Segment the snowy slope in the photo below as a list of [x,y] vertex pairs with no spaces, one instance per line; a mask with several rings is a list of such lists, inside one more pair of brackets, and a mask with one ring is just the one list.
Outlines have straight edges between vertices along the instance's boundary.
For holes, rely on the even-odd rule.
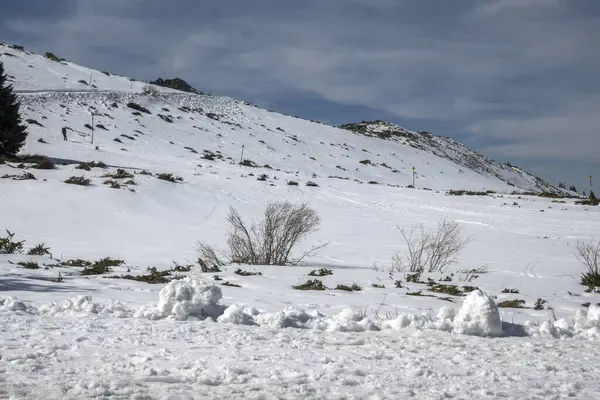
[[[142,95],[145,84],[92,72],[97,88],[78,88],[76,80],[89,78],[90,70],[0,46],[1,59],[19,91],[24,120],[28,119],[30,135],[24,152],[50,155],[59,164],[55,170],[39,170],[11,161],[0,166],[0,190],[0,228],[15,232],[15,240],[25,240],[25,252],[41,242],[50,248],[51,256],[0,255],[0,398],[287,399],[511,398],[516,399],[565,398],[594,399],[600,390],[597,378],[600,368],[600,293],[586,292],[579,279],[585,269],[573,255],[575,241],[600,237],[600,210],[540,197],[512,194],[511,179],[525,190],[541,190],[536,181],[498,168],[489,174],[467,168],[449,153],[454,147],[443,145],[444,154],[434,155],[433,151],[271,112],[227,98],[191,95],[157,87],[157,95]],[[202,273],[196,265],[186,272],[173,272],[188,278],[166,284],[150,284],[118,277],[147,274],[150,266],[164,271],[178,264],[194,264],[197,240],[224,248],[228,228],[224,221],[231,205],[247,220],[259,219],[267,201],[307,201],[322,217],[322,229],[300,244],[303,249],[327,241],[331,243],[298,267],[229,265],[219,273]],[[473,238],[456,263],[443,273],[427,275],[437,281],[448,276],[448,284],[480,288],[463,297],[431,292],[426,284],[407,283],[403,273],[390,278],[387,270],[395,250],[405,250],[397,228],[421,223],[433,228],[443,216],[459,222],[463,237]],[[82,268],[58,265],[68,259],[98,260],[107,256],[126,261],[103,275],[81,275]],[[308,280],[311,269],[329,268],[334,274],[321,278],[328,291],[301,291],[291,288]],[[115,189],[103,184],[118,167],[133,175]],[[449,196],[443,189],[496,190],[488,196]],[[83,175],[92,181],[88,187],[65,184],[66,178]],[[82,161],[103,161],[109,168],[76,169]],[[496,308],[498,302],[523,299],[525,308]],[[157,173],[171,173],[184,179],[176,183],[156,179]],[[362,286],[358,292],[335,290],[338,283]],[[405,188],[412,181],[412,165],[418,169],[417,190]],[[469,278],[465,271],[484,266],[488,272]],[[256,167],[238,165],[244,144],[244,159],[252,160]],[[130,101],[149,109],[134,116]],[[69,142],[62,141],[60,127],[69,126]],[[234,272],[239,268],[262,275],[242,276]],[[35,180],[14,180],[26,173],[34,174]],[[93,145],[90,111],[95,109]],[[542,309],[533,308],[539,298],[545,302]],[[505,181],[497,178],[494,173],[507,173]],[[32,261],[42,268],[25,268]]]
[[[30,124],[31,135],[27,151],[65,158],[88,152],[79,146],[73,155],[64,145],[41,146],[35,141],[40,138],[52,143],[60,138],[60,126],[67,125],[77,136],[87,139],[91,131],[83,125],[91,124],[90,107],[95,108],[95,123],[106,127],[107,131],[96,130],[95,144],[112,154],[126,149],[130,160],[147,159],[153,155],[170,156],[191,162],[199,158],[182,148],[189,147],[198,150],[220,151],[227,160],[238,160],[244,144],[247,157],[261,166],[267,164],[275,168],[299,174],[303,178],[316,174],[321,177],[332,176],[404,186],[412,184],[412,166],[417,170],[417,186],[422,188],[512,191],[519,188],[529,191],[561,191],[551,185],[537,180],[519,169],[498,165],[452,140],[429,136],[428,146],[418,145],[420,141],[408,140],[384,141],[374,137],[358,137],[345,130],[267,111],[229,98],[191,95],[152,85],[160,95],[148,96],[140,94],[146,84],[82,67],[69,62],[56,62],[39,55],[27,53],[3,45],[2,60],[16,90],[25,93],[22,97],[25,118],[35,120],[44,126]],[[132,115],[133,110],[122,107],[131,101],[148,108],[153,114]],[[160,115],[172,118],[172,124],[160,119]],[[112,143],[115,138],[122,138],[124,145]],[[127,136],[137,138],[143,134],[143,140],[123,139]],[[91,81],[94,88],[78,81]],[[183,105],[194,111],[181,111]],[[423,136],[405,131],[412,137]],[[368,166],[359,162],[368,160]],[[119,107],[110,107],[115,102]]]
[[468,148],[463,144],[451,137],[435,136],[428,132],[417,132],[409,131],[395,124],[382,121],[364,122],[341,125],[341,128],[372,137],[376,137],[404,144],[408,146],[426,151],[430,153],[449,160],[461,166],[488,176],[495,177],[513,186],[530,188],[535,192],[544,192],[562,194],[570,193],[544,181],[540,177],[535,177],[518,167],[507,164],[500,164]]

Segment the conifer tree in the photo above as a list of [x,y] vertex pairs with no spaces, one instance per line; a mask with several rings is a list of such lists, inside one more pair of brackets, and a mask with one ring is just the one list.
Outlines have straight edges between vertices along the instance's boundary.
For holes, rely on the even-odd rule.
[[4,67],[2,62],[0,62],[0,156],[8,157],[16,155],[24,144],[28,134],[26,126],[22,125],[19,110],[20,105],[13,91],[12,85],[8,85],[7,76],[4,72]]

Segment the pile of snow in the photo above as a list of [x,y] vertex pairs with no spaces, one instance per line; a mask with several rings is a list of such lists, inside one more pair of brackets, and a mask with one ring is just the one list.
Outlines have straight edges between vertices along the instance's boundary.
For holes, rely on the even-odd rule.
[[556,338],[579,337],[589,339],[600,339],[600,306],[592,305],[588,310],[578,310],[575,315],[572,321],[561,319],[554,321],[548,321],[541,323],[527,322],[523,328],[527,336],[548,336]]
[[572,320],[563,319],[543,322],[527,322],[523,325],[502,322],[496,303],[480,289],[468,294],[458,311],[446,306],[440,308],[437,313],[428,312],[402,314],[390,320],[370,319],[360,310],[348,308],[332,316],[327,316],[316,310],[307,311],[292,305],[279,312],[262,313],[255,308],[234,304],[228,307],[218,304],[222,297],[221,289],[212,282],[201,279],[188,277],[169,282],[160,292],[158,305],[146,305],[133,312],[123,303],[114,301],[104,304],[93,302],[91,296],[79,296],[67,299],[60,303],[55,302],[42,304],[38,307],[22,302],[14,297],[0,297],[0,312],[9,312],[48,315],[61,315],[92,314],[120,318],[135,317],[153,320],[168,319],[180,321],[212,319],[221,324],[247,325],[278,329],[293,328],[323,331],[360,332],[387,330],[397,331],[409,328],[417,330],[433,330],[484,337],[515,336],[542,336],[562,339],[567,338],[600,339],[600,306],[592,305],[588,310],[578,310]]
[[398,330],[408,328],[419,330],[437,330],[451,332],[454,327],[453,323],[455,312],[452,308],[446,306],[442,306],[436,315],[429,313],[414,314],[414,313],[403,314],[398,316],[394,319],[384,322],[382,327],[385,329]]
[[220,288],[216,286],[212,282],[196,278],[187,277],[180,280],[174,280],[168,283],[159,293],[159,301],[156,306],[150,305],[140,308],[135,314],[136,317],[147,318],[152,320],[163,319],[172,319],[180,321],[211,318],[216,320],[225,311],[225,307],[218,304],[222,297],[222,293]]
[[35,310],[32,307],[20,301],[16,298],[12,296],[6,297],[0,297],[0,311],[17,312],[19,311],[31,313]]
[[454,320],[454,331],[458,333],[462,333],[470,335],[483,336],[498,336],[502,335],[502,323],[497,305],[490,297],[480,290],[475,290],[467,296]]
[[327,331],[354,332],[379,331],[383,329],[400,330],[408,327],[420,330],[428,329],[482,336],[502,336],[502,324],[497,307],[491,298],[478,289],[469,294],[457,314],[450,307],[442,307],[435,316],[429,313],[401,315],[390,321],[374,321],[366,317],[359,311],[348,308],[329,318],[316,310],[309,311],[291,306],[280,312],[270,313],[262,313],[256,309],[234,304],[226,308],[218,304],[222,296],[221,290],[212,283],[195,278],[187,278],[182,280],[173,281],[160,291],[158,307],[150,306],[143,307],[135,314],[144,318],[186,320],[193,318],[203,319],[210,317],[223,324],[250,325],[267,327],[273,329],[294,328]]
[[356,332],[377,331],[386,329],[393,330],[399,330],[409,328],[420,330],[436,330],[481,336],[502,336],[502,324],[497,307],[493,300],[480,290],[470,292],[457,314],[451,307],[444,306],[434,315],[430,313],[412,314],[412,313],[400,315],[394,319],[385,321],[375,321],[368,318],[360,311],[348,308],[331,317],[327,317],[315,310],[309,312],[295,307],[289,307],[280,312],[272,313],[261,313],[253,308],[246,308],[235,304],[227,308],[216,321],[220,323],[263,326],[270,328],[296,328],[329,331]]
[[101,304],[92,301],[92,297],[88,295],[69,298],[60,303],[55,302],[44,304],[39,307],[38,312],[42,314],[58,315],[82,313],[108,315],[118,318],[123,318],[130,317],[132,313],[126,305],[118,301],[112,301],[107,304]]

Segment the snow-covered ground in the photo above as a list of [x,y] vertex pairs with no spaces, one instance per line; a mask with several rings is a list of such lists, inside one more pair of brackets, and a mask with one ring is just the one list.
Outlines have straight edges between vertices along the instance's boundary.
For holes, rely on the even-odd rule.
[[[69,63],[62,64],[0,45],[0,51],[17,56],[0,56],[21,95],[23,119],[28,121],[30,135],[23,152],[45,154],[62,164],[53,170],[29,169],[14,162],[0,165],[0,176],[32,173],[36,180],[0,179],[0,227],[15,233],[14,240],[25,240],[25,252],[41,242],[50,248],[51,256],[0,255],[0,398],[273,399],[532,398],[599,398],[600,297],[579,284],[584,267],[574,258],[576,240],[600,238],[599,209],[538,197],[509,194],[517,188],[419,149],[267,111],[226,98],[190,95],[161,89],[156,97],[139,94],[145,85],[117,76],[91,73],[97,89],[79,89],[77,80],[89,78],[91,70]],[[329,245],[297,267],[228,266],[220,273],[201,273],[197,265],[170,284],[150,284],[110,277],[145,274],[148,266],[163,270],[195,262],[198,240],[225,248],[229,206],[235,207],[247,220],[258,219],[269,200],[307,201],[322,218],[321,229],[301,244],[300,250],[329,241]],[[433,229],[443,216],[460,223],[463,237],[473,238],[455,264],[441,274],[425,275],[435,280],[449,277],[447,284],[480,288],[463,297],[432,292],[426,284],[406,283],[402,273],[390,278],[387,271],[395,251],[404,249],[398,229],[421,223]],[[126,262],[105,275],[82,276],[80,267],[58,267],[59,261],[81,259],[94,261],[105,257],[120,258]],[[310,270],[328,268],[334,274],[320,278],[330,291],[298,291],[292,287],[307,281]],[[134,175],[115,190],[103,183],[118,167]],[[495,190],[488,196],[449,196],[447,189]],[[75,168],[82,161],[102,161],[110,167],[87,171]],[[84,175],[92,184],[86,187],[63,183],[68,177]],[[496,302],[523,299],[525,308],[496,308]],[[171,173],[184,179],[177,184],[157,179],[156,173]],[[487,272],[469,280],[464,271],[486,266]],[[130,101],[146,107],[151,112],[133,116]],[[333,290],[339,284],[361,286],[358,292]],[[242,144],[245,158],[253,161],[258,167],[239,166]],[[406,188],[412,181],[412,166],[417,166],[417,189]],[[92,145],[90,106],[95,108],[94,141]],[[18,262],[37,262],[41,269],[24,269]],[[235,273],[237,268],[262,274],[244,277]],[[69,141],[62,141],[60,127],[69,126]],[[528,191],[528,179],[512,178]],[[538,299],[546,301],[540,311],[533,308]],[[241,287],[223,286],[226,281]]]

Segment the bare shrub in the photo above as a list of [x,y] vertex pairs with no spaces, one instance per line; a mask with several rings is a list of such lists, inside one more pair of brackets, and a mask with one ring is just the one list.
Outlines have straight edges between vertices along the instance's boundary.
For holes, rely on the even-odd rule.
[[434,273],[442,272],[449,266],[455,262],[460,252],[470,241],[470,239],[461,239],[460,235],[461,231],[460,225],[456,222],[444,218],[439,222],[436,231],[426,230],[423,224],[411,226],[410,230],[399,228],[401,234],[407,246],[407,253],[403,254],[398,251],[394,254],[390,271],[390,278],[397,272],[406,272],[420,275],[424,272]]
[[[311,247],[295,258],[292,257],[292,251],[306,236],[318,230],[320,223],[320,218],[315,210],[304,203],[297,205],[286,201],[269,203],[264,212],[264,219],[259,223],[246,224],[236,209],[231,208],[227,219],[231,229],[228,235],[228,252],[226,256],[229,262],[254,265],[296,265],[306,257],[311,255],[328,244],[327,243]],[[213,247],[201,243],[198,248],[205,263],[218,265],[215,260],[219,260]]]
[[220,266],[221,268],[225,263],[217,254],[216,250],[211,246],[203,242],[199,242],[197,246],[197,251],[199,252],[198,263],[200,266],[202,272],[221,272]]
[[309,207],[307,203],[296,205],[286,201],[269,203],[265,209],[263,221],[258,224],[246,225],[237,211],[231,207],[228,219],[232,230],[229,234],[228,243],[232,261],[240,263],[270,265],[279,265],[296,264],[325,245],[315,246],[301,254],[299,258],[291,259],[291,252],[306,236],[318,230],[320,223],[320,218],[315,210]]
[[581,240],[577,241],[575,257],[587,268],[587,272],[583,273],[581,283],[584,285],[591,287],[600,287],[600,241],[596,241],[592,239],[587,242]]

